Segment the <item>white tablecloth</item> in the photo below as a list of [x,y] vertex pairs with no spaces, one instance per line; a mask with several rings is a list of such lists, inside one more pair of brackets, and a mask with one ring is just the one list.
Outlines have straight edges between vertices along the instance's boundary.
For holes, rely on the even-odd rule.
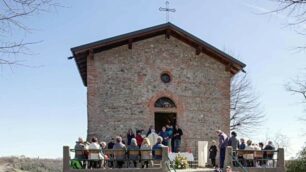
[[178,154],[180,154],[182,156],[186,157],[188,161],[194,161],[194,157],[192,153],[186,152],[182,152],[180,153],[169,153],[169,155],[168,155],[170,160],[173,161]]

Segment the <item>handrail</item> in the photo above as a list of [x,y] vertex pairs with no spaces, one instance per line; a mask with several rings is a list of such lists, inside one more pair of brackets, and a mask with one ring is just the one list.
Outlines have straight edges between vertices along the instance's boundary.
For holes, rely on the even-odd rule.
[[229,154],[232,159],[236,162],[237,162],[238,166],[245,172],[249,172],[248,171],[239,161],[238,158],[234,156],[229,152],[228,154]]
[[[175,166],[176,165],[172,164],[172,162],[169,157],[168,155],[167,160],[166,164],[167,163],[166,165],[169,171],[171,172],[172,169],[174,170],[174,172],[176,172]],[[172,168],[171,170],[171,164],[173,168]]]

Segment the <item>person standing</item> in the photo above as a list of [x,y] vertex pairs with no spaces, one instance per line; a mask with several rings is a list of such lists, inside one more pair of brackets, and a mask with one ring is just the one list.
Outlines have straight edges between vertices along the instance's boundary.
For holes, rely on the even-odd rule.
[[162,144],[166,146],[168,146],[168,142],[169,138],[168,132],[166,132],[166,128],[164,125],[162,128],[162,131],[160,131],[159,136],[161,136],[163,139]]
[[[254,167],[254,153],[247,153],[249,154],[244,154],[243,157],[246,161],[247,168],[248,167]],[[247,147],[246,145],[245,150],[249,150],[251,151],[255,150],[255,147],[252,145],[252,141],[251,140],[247,140]]]
[[158,135],[155,131],[156,130],[152,129],[151,132],[147,137],[152,145],[156,144]]
[[246,146],[245,141],[242,137],[240,140],[240,142],[239,149],[242,150],[244,150]]
[[141,134],[143,132],[140,130],[139,129],[136,133],[136,137],[135,137],[137,141],[137,145],[140,147],[143,141],[143,138]]
[[237,137],[237,133],[234,131],[231,132],[231,137],[230,137],[228,142],[228,146],[231,146],[232,147],[234,152],[233,153],[233,159],[234,157],[235,161],[233,161],[233,165],[236,166],[238,165],[236,161],[237,159],[237,153],[236,151],[239,147],[239,140],[235,137]]
[[173,137],[173,131],[174,129],[172,128],[174,127],[168,124],[166,126],[166,131],[169,137],[168,141],[168,145],[165,146],[168,146],[173,152],[174,147],[174,143],[172,139]]
[[174,147],[173,151],[175,152],[179,152],[180,150],[181,141],[181,137],[183,134],[183,132],[181,128],[177,125],[176,124],[173,132],[173,137]]
[[224,165],[225,155],[226,151],[226,147],[228,144],[228,136],[222,131],[221,130],[217,130],[216,132],[219,138],[219,142],[220,156],[220,168],[223,169]]
[[130,127],[127,134],[127,145],[130,145],[131,143],[132,138],[135,138],[135,136],[133,131]]
[[148,130],[146,136],[147,138],[152,132],[153,129],[154,131],[154,127],[151,125]]
[[215,167],[216,167],[216,162],[217,150],[216,141],[214,140],[212,140],[212,144],[209,149],[209,157],[211,160],[212,166]]
[[229,138],[228,145],[232,147],[234,149],[232,150],[237,150],[239,147],[239,140],[235,137],[237,137],[237,133],[234,131],[232,132],[231,133],[231,137]]

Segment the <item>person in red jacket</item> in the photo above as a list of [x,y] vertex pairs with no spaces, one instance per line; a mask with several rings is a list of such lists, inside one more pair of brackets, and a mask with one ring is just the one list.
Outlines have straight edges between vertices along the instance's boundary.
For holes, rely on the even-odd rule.
[[135,137],[137,142],[137,146],[138,144],[140,148],[141,143],[142,145],[143,139],[143,138],[141,134],[142,131],[140,130],[139,129],[136,133],[136,137]]

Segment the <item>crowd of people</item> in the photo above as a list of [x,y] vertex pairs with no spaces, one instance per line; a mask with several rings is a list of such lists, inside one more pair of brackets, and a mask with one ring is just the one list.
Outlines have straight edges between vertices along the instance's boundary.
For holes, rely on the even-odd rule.
[[[219,168],[216,164],[216,160],[218,149],[219,151],[219,167],[222,169],[224,165],[225,155],[227,146],[231,146],[234,151],[233,158],[237,160],[233,162],[234,166],[237,166],[239,162],[242,166],[250,167],[261,166],[266,165],[267,161],[267,159],[273,159],[273,150],[274,152],[275,148],[273,145],[272,141],[268,141],[268,142],[265,146],[263,142],[255,143],[254,143],[250,140],[245,141],[242,137],[239,142],[237,137],[237,133],[235,131],[231,132],[231,136],[229,137],[222,131],[217,129],[216,134],[218,135],[219,141],[218,148],[217,146],[217,142],[214,140],[212,140],[212,144],[209,149],[209,157],[211,160],[212,166]],[[257,160],[256,160],[254,156],[254,153],[245,153],[237,154],[237,150],[255,151],[253,150],[263,151],[262,156],[263,157]]]
[[[151,125],[146,135],[142,135],[143,130],[137,130],[135,135],[132,129],[128,130],[125,141],[122,138],[122,136],[117,136],[116,139],[113,138],[107,143],[103,141],[99,142],[96,137],[91,138],[90,142],[85,141],[81,138],[78,139],[75,146],[75,157],[72,166],[75,168],[96,168],[115,167],[114,161],[108,161],[114,157],[114,152],[112,156],[106,153],[107,150],[124,150],[125,154],[124,156],[128,156],[133,162],[127,166],[132,165],[133,167],[137,167],[139,162],[141,163],[142,168],[148,168],[150,159],[161,159],[160,155],[155,155],[155,151],[163,147],[167,146],[175,152],[180,151],[181,137],[184,134],[177,124],[174,128],[168,125],[162,127],[162,130],[157,134]],[[120,159],[116,158],[116,167],[122,168],[124,163],[125,163],[124,158]],[[147,151],[149,154],[141,154],[139,151],[139,154],[130,155],[128,152],[133,150],[137,151],[139,150],[143,152]],[[138,161],[141,159],[142,161]]]

